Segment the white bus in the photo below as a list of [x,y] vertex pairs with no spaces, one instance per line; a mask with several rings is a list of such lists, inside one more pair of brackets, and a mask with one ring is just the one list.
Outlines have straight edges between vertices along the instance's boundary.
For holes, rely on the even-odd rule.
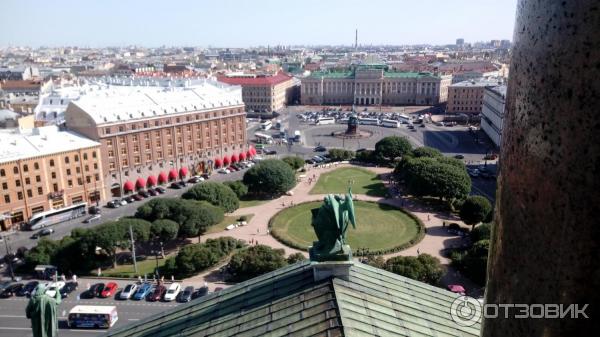
[[399,120],[404,124],[408,124],[410,121],[410,117],[408,115],[404,114],[400,114],[399,116]]
[[265,121],[260,124],[262,130],[267,130],[271,129],[272,125],[272,122],[269,120]]
[[318,125],[334,124],[335,122],[335,118],[331,117],[319,117],[315,124]]
[[256,138],[256,142],[259,144],[271,144],[273,143],[273,139],[272,136],[265,134],[257,132],[254,134]]
[[385,127],[398,128],[400,123],[396,120],[387,119],[383,119],[381,123],[381,125]]
[[359,124],[364,125],[379,125],[380,123],[378,119],[374,118],[359,118],[358,120]]
[[44,227],[53,225],[57,223],[80,217],[86,214],[87,203],[83,202],[69,206],[59,209],[53,210],[37,213],[31,217],[29,221],[27,226],[29,230],[36,230]]
[[117,322],[118,318],[117,310],[116,306],[105,306],[83,305],[77,305],[71,309],[68,316],[68,324],[69,328],[94,328],[96,329],[103,328],[107,329],[111,327]]

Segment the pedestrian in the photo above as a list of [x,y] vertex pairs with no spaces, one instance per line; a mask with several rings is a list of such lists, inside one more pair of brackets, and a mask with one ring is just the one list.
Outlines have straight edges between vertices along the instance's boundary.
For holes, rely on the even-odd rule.
[[420,251],[418,247],[417,250],[417,255],[420,255]]
[[99,267],[97,271],[97,276],[100,277],[101,275],[101,268]]
[[427,218],[427,220],[430,221],[430,216],[428,213]]
[[72,279],[73,283],[77,284],[77,277],[74,273],[72,276]]
[[446,225],[446,222],[444,220],[443,222],[443,227],[447,226]]

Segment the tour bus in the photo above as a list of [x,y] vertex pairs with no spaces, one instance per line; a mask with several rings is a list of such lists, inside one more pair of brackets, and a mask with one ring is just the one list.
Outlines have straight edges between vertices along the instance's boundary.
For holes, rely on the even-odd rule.
[[31,217],[29,221],[27,226],[29,230],[36,230],[44,227],[49,226],[65,221],[86,215],[87,203],[83,202],[62,208],[43,212],[37,213]]
[[294,141],[297,142],[301,142],[301,132],[298,130],[297,129],[294,133]]
[[378,119],[374,118],[359,118],[358,120],[359,124],[364,125],[379,125],[380,123]]
[[408,115],[404,114],[400,114],[399,117],[400,121],[404,124],[408,124],[410,121],[410,117]]
[[116,306],[106,306],[84,305],[77,305],[71,309],[68,316],[68,324],[69,328],[94,328],[96,329],[103,328],[107,329],[111,327],[117,322],[118,318],[117,310]]
[[262,130],[267,130],[271,129],[272,125],[272,122],[269,120],[265,121],[260,124]]
[[272,136],[265,134],[257,132],[256,134],[255,132],[256,141],[257,143],[262,144],[271,144],[273,143],[273,139]]
[[319,117],[315,124],[318,125],[334,124],[335,122],[335,118],[331,117]]
[[383,119],[381,125],[385,127],[398,128],[399,128],[399,122],[396,120],[387,119]]

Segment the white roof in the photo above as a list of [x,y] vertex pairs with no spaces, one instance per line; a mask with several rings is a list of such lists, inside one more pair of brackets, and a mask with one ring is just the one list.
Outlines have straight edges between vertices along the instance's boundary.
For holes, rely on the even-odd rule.
[[[112,85],[108,87],[94,90],[89,90],[76,101],[72,101],[71,105],[77,106],[93,118],[96,124],[105,124],[138,119],[195,111],[199,111],[223,107],[242,105],[241,86],[232,86],[206,80],[193,85],[182,87],[166,86],[142,86]],[[68,107],[66,114],[71,113]]]
[[84,305],[76,305],[70,310],[69,314],[104,314],[111,314],[116,308],[116,306],[104,306]]
[[46,155],[96,146],[101,144],[71,131],[59,131],[58,126],[46,126],[32,129],[12,129],[0,130],[0,163],[39,156]]

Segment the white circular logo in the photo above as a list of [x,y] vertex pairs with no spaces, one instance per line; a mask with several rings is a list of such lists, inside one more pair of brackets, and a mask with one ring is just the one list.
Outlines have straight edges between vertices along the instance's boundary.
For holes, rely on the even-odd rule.
[[452,303],[451,308],[451,316],[454,322],[462,326],[468,327],[473,325],[481,320],[482,314],[482,306],[480,302],[476,299],[468,296],[460,296],[455,299]]

